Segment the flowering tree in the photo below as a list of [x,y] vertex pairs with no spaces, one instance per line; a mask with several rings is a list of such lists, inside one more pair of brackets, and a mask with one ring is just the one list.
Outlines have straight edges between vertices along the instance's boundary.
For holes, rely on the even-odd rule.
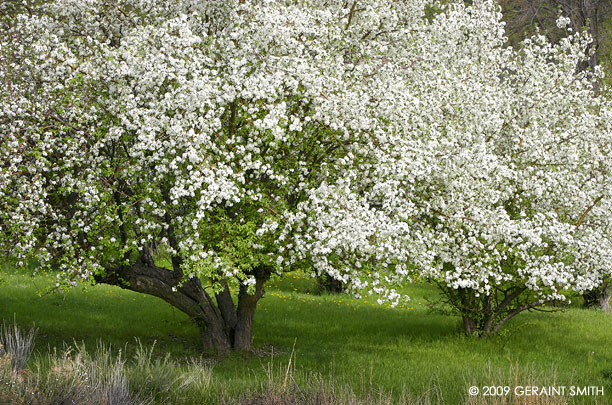
[[[569,291],[585,292],[599,285],[610,273],[612,262],[611,218],[612,110],[609,100],[595,94],[592,87],[599,72],[578,71],[591,39],[575,32],[553,45],[543,36],[528,37],[517,50],[507,47],[499,9],[490,2],[476,2],[471,7],[456,3],[442,9],[430,23],[399,27],[385,50],[385,78],[375,96],[378,128],[371,130],[376,138],[371,147],[378,152],[375,164],[357,164],[334,184],[322,184],[301,207],[304,213],[289,220],[286,232],[291,233],[293,224],[310,228],[298,236],[297,257],[312,259],[316,267],[395,302],[402,298],[392,286],[415,277],[437,284],[449,304],[462,314],[467,334],[493,334],[508,320],[524,310],[546,310],[547,301],[564,301]],[[568,20],[559,19],[559,27],[564,27]]]
[[[576,34],[554,47],[540,37],[526,42],[519,52],[506,48],[497,9],[489,2],[438,8],[434,20],[426,18],[429,1],[230,1],[56,0],[43,7],[31,7],[2,24],[0,51],[0,246],[6,255],[59,271],[57,288],[84,280],[106,283],[157,296],[188,314],[201,328],[204,345],[221,350],[250,348],[254,310],[270,274],[305,264],[356,289],[367,289],[395,302],[399,297],[392,286],[415,275],[437,282],[465,318],[467,331],[490,330],[518,312],[551,299],[562,299],[566,290],[592,288],[610,268],[609,225],[609,104],[591,94],[588,74],[574,75],[587,40]],[[172,264],[164,268],[155,259],[154,246],[165,246]],[[229,291],[238,288],[237,305]]]
[[[361,118],[368,115],[367,74],[346,61],[353,48],[380,46],[366,38],[365,29],[371,23],[383,25],[388,17],[372,14],[358,24],[354,9],[346,9],[340,2],[326,7],[326,2],[213,1],[57,0],[40,7],[25,7],[2,20],[0,52],[0,246],[5,256],[57,272],[57,289],[84,280],[109,284],[160,297],[184,312],[201,328],[204,345],[220,350],[249,349],[255,307],[271,274],[286,268],[284,246],[292,244],[290,238],[280,244],[279,222],[322,183],[333,180],[354,159],[368,159],[368,149],[357,148],[367,141]],[[171,258],[171,266],[162,267],[153,254],[156,246],[165,247]],[[236,304],[230,292],[231,286],[239,290]]]
[[[611,10],[611,3],[597,0],[588,2],[569,0],[521,0],[517,2],[508,2],[503,5],[505,18],[508,23],[508,30],[515,35],[527,31],[541,30],[551,42],[565,36],[570,32],[586,30],[593,40],[587,48],[588,56],[577,68],[585,70],[601,65],[604,71],[610,72],[610,54],[608,40],[609,28],[605,22]],[[587,291],[583,294],[584,307],[597,307],[607,312],[610,311],[610,299],[612,295],[612,285],[611,280],[607,279],[595,289]],[[563,25],[555,24],[561,14]],[[609,84],[610,74],[605,79]],[[598,91],[597,84],[593,90]]]

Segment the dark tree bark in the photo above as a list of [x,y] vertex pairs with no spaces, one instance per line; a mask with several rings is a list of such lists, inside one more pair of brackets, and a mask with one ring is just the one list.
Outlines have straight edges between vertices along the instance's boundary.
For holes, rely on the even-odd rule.
[[610,312],[610,300],[612,296],[612,284],[610,281],[606,281],[599,287],[595,289],[591,290],[587,292],[583,295],[584,301],[584,306],[588,308],[598,308],[606,312]]
[[238,296],[237,321],[234,334],[233,346],[237,350],[247,350],[251,348],[252,332],[255,309],[258,302],[264,293],[264,284],[270,277],[271,273],[271,269],[263,267],[254,269],[254,273],[256,281],[254,294],[249,294],[246,286],[241,285]]
[[186,314],[200,329],[202,343],[205,349],[220,352],[226,352],[232,350],[250,350],[252,341],[252,327],[255,310],[257,303],[264,293],[263,287],[270,275],[270,269],[263,267],[255,269],[256,286],[254,294],[248,294],[246,286],[241,286],[236,307],[231,296],[228,285],[214,299],[207,293],[198,277],[184,280],[181,273],[158,267],[145,260],[142,264],[138,264],[110,269],[103,275],[96,276],[96,281],[117,286],[134,291],[159,297]]
[[465,333],[469,336],[471,336],[475,334],[477,330],[477,323],[475,319],[470,318],[469,314],[464,314],[463,317],[463,326]]

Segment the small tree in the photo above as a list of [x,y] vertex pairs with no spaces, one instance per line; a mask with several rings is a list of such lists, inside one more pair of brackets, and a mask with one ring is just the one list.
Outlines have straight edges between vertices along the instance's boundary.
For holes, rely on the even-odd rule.
[[[587,34],[571,33],[554,45],[542,34],[525,39],[516,50],[507,45],[499,7],[488,1],[443,6],[430,23],[423,22],[388,45],[385,67],[388,74],[377,95],[379,135],[369,146],[378,153],[375,165],[363,164],[347,172],[335,185],[323,184],[303,206],[304,214],[290,223],[309,226],[316,242],[296,244],[298,257],[309,257],[321,268],[394,302],[401,298],[394,286],[416,277],[437,284],[446,299],[462,316],[467,334],[489,335],[522,310],[549,310],[547,303],[566,300],[567,291],[583,292],[599,286],[612,269],[611,204],[612,107],[604,88],[598,96],[592,89],[600,70],[578,71],[591,41]],[[568,22],[560,18],[560,28]]]

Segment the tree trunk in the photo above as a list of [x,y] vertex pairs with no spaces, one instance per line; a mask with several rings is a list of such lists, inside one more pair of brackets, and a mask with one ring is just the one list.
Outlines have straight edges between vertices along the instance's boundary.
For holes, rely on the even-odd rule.
[[261,266],[253,270],[256,281],[254,294],[249,294],[246,286],[241,283],[238,297],[237,318],[237,322],[234,335],[233,346],[235,350],[249,350],[252,345],[252,332],[255,309],[258,302],[264,294],[264,284],[269,280],[272,270],[271,268]]
[[473,290],[463,288],[455,289],[442,289],[450,302],[462,315],[464,332],[469,336],[487,337],[497,333],[502,326],[509,320],[521,312],[531,310],[541,305],[540,301],[523,300],[522,303],[516,300],[526,291],[526,287],[519,287],[515,286],[486,295],[477,296]]
[[264,294],[263,285],[270,277],[270,270],[266,268],[255,269],[256,285],[254,294],[248,294],[246,286],[241,285],[238,300],[238,307],[235,306],[227,283],[221,292],[215,296],[216,304],[206,291],[197,277],[183,280],[180,272],[169,270],[155,266],[149,262],[107,270],[106,275],[99,275],[95,277],[97,282],[110,284],[134,291],[159,297],[188,315],[193,322],[200,328],[201,340],[205,349],[218,352],[226,352],[232,350],[247,350],[251,349],[253,319],[257,302]]
[[587,292],[583,295],[584,301],[584,306],[588,308],[598,308],[603,310],[606,312],[610,312],[610,300],[612,296],[612,282],[606,281],[599,287],[594,289]]
[[602,293],[599,298],[599,307],[606,312],[610,313],[610,300],[612,296],[612,291],[609,285],[603,289]]
[[465,333],[469,336],[473,335],[477,328],[476,321],[471,318],[470,318],[468,314],[464,314],[463,317],[463,321],[464,329]]
[[251,347],[253,319],[256,305],[259,298],[255,295],[249,295],[245,286],[241,285],[238,298],[237,319],[238,320],[235,331],[234,345],[237,350],[247,350]]

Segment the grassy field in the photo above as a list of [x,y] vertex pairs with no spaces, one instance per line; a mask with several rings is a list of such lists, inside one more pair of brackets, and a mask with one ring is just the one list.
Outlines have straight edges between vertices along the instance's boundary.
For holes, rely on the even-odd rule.
[[[38,295],[53,283],[51,278],[33,278],[17,274],[5,274],[0,289],[0,317],[26,328],[35,325],[38,329],[35,352],[39,358],[66,344],[80,343],[93,350],[100,341],[129,358],[139,347],[137,338],[144,347],[155,345],[154,356],[162,357],[168,352],[172,361],[182,365],[188,358],[203,357],[202,362],[211,365],[211,382],[198,398],[184,399],[183,403],[213,402],[222,397],[228,401],[264,390],[270,379],[287,379],[287,369],[291,357],[291,377],[298,387],[314,380],[351,390],[361,399],[380,391],[390,398],[400,398],[403,394],[414,397],[428,393],[434,395],[438,402],[450,404],[466,402],[468,386],[508,385],[512,386],[602,386],[606,392],[597,403],[612,403],[612,318],[600,312],[575,308],[559,313],[530,313],[520,315],[507,324],[499,336],[485,340],[465,337],[461,333],[459,317],[430,312],[426,303],[437,298],[436,290],[426,285],[415,285],[408,288],[412,301],[400,309],[377,305],[374,299],[358,300],[345,295],[316,295],[316,282],[298,274],[271,283],[256,312],[254,339],[255,354],[235,354],[222,358],[202,355],[199,350],[199,335],[186,316],[159,299],[103,285],[84,289],[78,288],[63,294]],[[596,403],[594,396],[569,398],[571,403]]]

